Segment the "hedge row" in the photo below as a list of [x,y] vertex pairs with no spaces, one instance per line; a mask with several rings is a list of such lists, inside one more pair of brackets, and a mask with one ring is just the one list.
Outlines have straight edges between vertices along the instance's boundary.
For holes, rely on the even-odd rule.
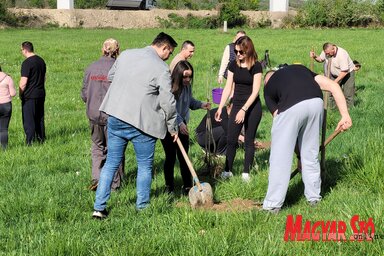
[[[384,23],[384,0],[306,0],[298,9],[297,15],[293,17],[287,17],[284,21],[285,27],[331,27],[382,26]],[[176,9],[182,7],[192,9],[205,9],[214,4],[219,10],[218,16],[200,18],[190,15],[183,17],[173,14],[169,15],[168,19],[159,19],[161,25],[165,27],[184,28],[216,28],[222,26],[223,21],[228,21],[228,28],[235,27],[243,27],[250,26],[250,23],[244,15],[239,12],[247,7],[257,9],[259,4],[259,0],[187,0],[157,0],[160,7],[166,7],[169,9]],[[56,5],[56,0],[2,0],[5,2],[0,2],[0,23],[4,23],[12,26],[23,26],[23,21],[15,17],[7,11],[6,7],[15,6],[17,1],[18,7],[23,4],[28,7],[52,7],[53,3]],[[106,0],[75,0],[76,8],[94,8],[106,5]],[[260,22],[251,26],[268,27],[271,23],[268,17]],[[200,6],[208,6],[205,8],[200,8]]]

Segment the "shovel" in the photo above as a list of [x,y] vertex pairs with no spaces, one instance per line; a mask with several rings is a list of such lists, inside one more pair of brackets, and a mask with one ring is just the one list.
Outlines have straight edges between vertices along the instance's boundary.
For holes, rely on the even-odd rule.
[[192,208],[196,208],[201,207],[208,208],[213,206],[213,195],[212,188],[209,183],[200,183],[200,182],[189,158],[179,138],[177,138],[177,143],[181,151],[189,169],[193,178],[193,181],[196,185],[191,188],[189,192],[189,200],[192,207]]

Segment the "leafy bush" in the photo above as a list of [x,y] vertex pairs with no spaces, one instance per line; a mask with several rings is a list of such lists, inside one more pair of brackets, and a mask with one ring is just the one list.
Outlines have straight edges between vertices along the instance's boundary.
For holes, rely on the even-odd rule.
[[240,6],[239,1],[233,0],[229,2],[223,3],[220,8],[219,13],[219,17],[218,19],[221,25],[225,21],[227,21],[227,26],[230,28],[240,26],[238,27],[244,26],[247,22],[247,17],[244,15],[240,13]]
[[241,0],[243,1],[239,1],[239,4],[240,10],[259,10],[259,0]]
[[[230,0],[232,1],[228,3],[224,3],[220,5],[219,16],[199,17],[193,16],[192,14],[188,14],[185,18],[174,13],[169,14],[167,19],[165,19],[158,17],[157,18],[162,27],[169,28],[201,28],[210,29],[219,27],[225,21],[227,21],[227,25],[229,28],[239,26],[243,26],[247,24],[247,17],[240,13],[240,6],[238,1]],[[268,22],[263,20],[263,24],[258,24],[259,27],[264,26]]]
[[218,3],[218,1],[216,0],[157,0],[157,6],[158,8],[175,10],[178,9],[203,10],[203,9],[208,10],[215,8],[215,7]]
[[156,17],[162,27],[167,28],[195,28],[210,29],[217,28],[217,18],[216,16],[206,17],[198,17],[194,16],[191,14],[187,14],[187,16],[183,17],[174,13],[172,13],[168,15],[168,19],[164,19],[159,17]]
[[12,14],[8,12],[4,3],[0,2],[0,24],[3,24],[11,26],[16,26],[17,24],[17,18]]
[[381,22],[384,22],[384,0],[378,0],[376,1],[375,10],[376,12],[378,17]]
[[366,26],[377,20],[377,16],[375,13],[374,6],[370,1],[350,0],[308,0],[299,10],[293,22],[298,26],[303,27],[309,26],[322,27],[341,27],[362,26]]
[[[180,16],[173,13],[168,16],[168,19],[157,18],[162,27],[169,28],[216,28],[222,25],[225,20],[229,28],[239,26],[244,26],[247,22],[247,17],[240,13],[240,8],[241,4],[237,0],[225,1],[227,2],[219,4],[219,16],[202,17],[198,17],[188,14],[185,18]],[[199,1],[186,0],[178,0],[174,1],[162,0],[158,0],[158,4],[162,8],[166,8],[175,9],[180,7],[180,3],[182,3],[187,7],[191,9],[195,8],[198,1],[201,4],[205,1],[201,0]],[[257,4],[259,0],[247,0],[245,2]],[[209,2],[216,2],[212,1],[205,0],[206,4]]]
[[105,0],[75,0],[74,2],[75,8],[82,9],[103,8],[105,8],[107,1]]
[[[178,9],[202,10],[210,10],[215,8],[220,4],[224,4],[232,1],[233,3],[233,0],[227,1],[229,0],[157,0],[157,4],[158,8],[169,9],[175,10]],[[259,0],[243,0],[241,1],[237,1],[239,6],[240,10],[258,10],[259,6]]]
[[17,0],[3,0],[1,4],[0,2],[1,5],[3,5],[3,7],[7,8],[11,7],[15,7],[16,1]]

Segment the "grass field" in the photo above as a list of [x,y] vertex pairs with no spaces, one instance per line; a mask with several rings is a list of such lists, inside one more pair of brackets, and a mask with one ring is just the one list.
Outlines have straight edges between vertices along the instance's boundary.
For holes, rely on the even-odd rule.
[[[163,193],[164,183],[162,168],[164,156],[160,143],[157,143],[152,188],[151,207],[137,214],[134,207],[136,166],[132,145],[126,152],[127,179],[122,189],[112,194],[108,207],[111,211],[110,217],[102,222],[91,219],[94,197],[94,192],[87,190],[91,177],[90,136],[84,105],[80,97],[83,72],[86,66],[99,58],[101,45],[105,38],[114,37],[121,42],[122,49],[147,46],[160,30],[85,30],[53,29],[49,30],[1,30],[0,41],[0,66],[11,75],[17,86],[20,76],[20,66],[23,59],[19,50],[21,41],[28,40],[34,42],[36,53],[45,58],[48,68],[47,78],[46,119],[47,142],[43,145],[24,147],[24,135],[22,127],[20,99],[14,98],[8,150],[0,153],[0,255],[7,255],[332,255],[383,255],[384,241],[384,180],[384,163],[382,153],[384,146],[383,87],[384,67],[380,45],[384,38],[383,29],[313,30],[255,30],[247,31],[253,40],[261,59],[265,49],[269,49],[272,64],[299,62],[309,67],[309,51],[312,46],[319,52],[324,42],[331,41],[346,49],[354,59],[359,60],[363,67],[357,74],[357,105],[350,111],[354,124],[351,130],[338,136],[327,148],[327,172],[323,180],[322,189],[323,200],[317,208],[309,208],[303,195],[303,187],[300,174],[291,181],[285,205],[279,215],[270,215],[256,209],[245,211],[203,211],[190,209],[187,198],[177,194],[174,203]],[[359,215],[360,220],[367,221],[372,217],[378,237],[372,242],[314,242],[284,242],[284,235],[287,215],[302,215],[304,221],[344,221],[347,225],[347,239],[352,233],[350,222],[352,216]],[[187,39],[194,41],[197,50],[191,61],[195,69],[194,96],[204,101],[209,90],[217,86],[216,75],[222,52],[226,44],[232,40],[234,29],[225,34],[217,30],[167,30],[180,44]],[[269,151],[258,151],[255,158],[258,168],[252,169],[252,182],[244,185],[240,178],[243,156],[243,151],[239,149],[235,164],[235,177],[229,181],[210,180],[215,190],[215,201],[222,202],[238,198],[262,201],[267,188]],[[257,134],[257,140],[270,141],[271,117],[264,106],[264,115]],[[203,154],[192,136],[190,155],[197,171],[203,166]],[[337,111],[330,111],[328,117],[328,135],[332,132],[339,118]],[[205,111],[192,111],[190,129],[196,127]],[[315,63],[315,71],[321,72],[322,66]],[[177,175],[177,184],[181,185],[181,177]]]

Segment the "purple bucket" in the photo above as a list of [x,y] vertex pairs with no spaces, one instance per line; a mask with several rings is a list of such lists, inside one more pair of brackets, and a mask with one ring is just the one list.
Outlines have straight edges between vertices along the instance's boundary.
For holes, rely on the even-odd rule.
[[222,94],[223,90],[222,88],[215,88],[213,89],[212,90],[212,98],[214,103],[216,104],[220,104]]

